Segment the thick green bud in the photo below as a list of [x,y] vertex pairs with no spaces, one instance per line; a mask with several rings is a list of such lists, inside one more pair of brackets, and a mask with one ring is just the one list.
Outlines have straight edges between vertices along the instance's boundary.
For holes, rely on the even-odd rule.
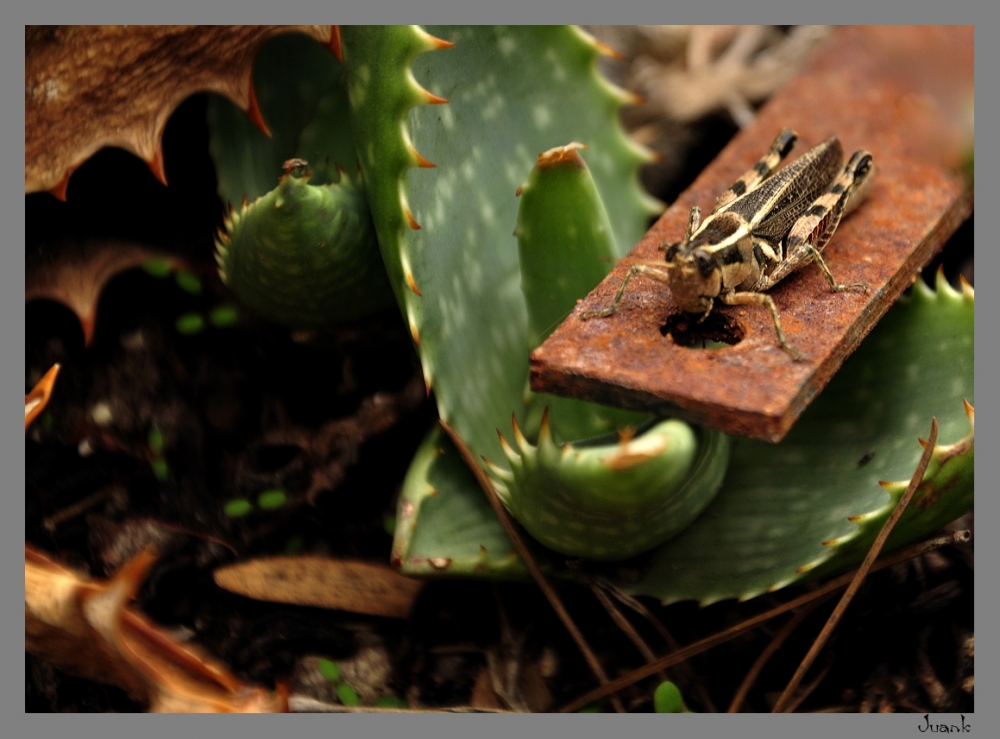
[[290,160],[277,188],[235,211],[226,220],[226,234],[221,234],[216,244],[220,275],[238,297],[264,318],[296,328],[315,328],[355,320],[388,308],[393,302],[361,183],[350,181],[344,173],[339,183],[319,186],[308,185],[309,173],[304,160]]

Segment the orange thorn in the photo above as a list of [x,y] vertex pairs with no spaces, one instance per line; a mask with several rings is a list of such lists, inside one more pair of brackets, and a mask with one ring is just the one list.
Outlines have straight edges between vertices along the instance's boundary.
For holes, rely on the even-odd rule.
[[918,438],[918,442],[919,442],[922,448],[926,449],[927,445],[928,442],[926,440]]
[[435,50],[450,48],[454,46],[454,42],[447,41],[430,35],[428,33],[427,40]]
[[523,190],[523,185],[519,186],[515,192],[515,196],[518,197],[522,194]]
[[411,147],[411,153],[415,159],[417,166],[424,168],[435,168],[436,165],[423,157],[417,150]]
[[327,45],[330,50],[341,64],[344,65],[343,52],[339,25],[332,25],[331,37]]
[[405,274],[405,277],[407,284],[414,293],[418,296],[422,296],[422,294],[418,288],[411,272],[407,270]]
[[420,343],[419,331],[415,325],[411,324],[409,327],[411,332],[411,336],[415,345],[419,347]]
[[966,415],[970,418],[973,418],[975,413],[973,405],[968,402],[967,399],[963,398],[963,403]]
[[244,193],[242,199],[241,207],[246,209],[249,205],[248,197],[246,193]]
[[[885,489],[889,489],[895,487],[894,483],[887,481],[879,481],[878,484]],[[852,518],[847,519],[852,521]],[[853,517],[856,518],[858,517]]]
[[95,316],[91,313],[90,315],[84,317],[80,317],[81,326],[83,330],[85,343],[86,348],[90,346],[95,332],[96,324]]
[[73,170],[71,169],[67,169],[61,180],[56,185],[49,189],[49,193],[59,200],[65,202],[66,200],[66,194],[68,187],[69,180]]
[[426,104],[447,104],[449,101],[426,90],[427,89],[420,88],[421,93],[423,96]]
[[257,100],[253,84],[251,71],[247,107],[245,111],[252,123],[265,135],[270,138],[272,135],[270,130],[264,119]]
[[420,226],[415,219],[408,207],[404,207],[404,214],[406,218],[411,229],[416,230],[420,230]]
[[49,402],[61,365],[57,363],[52,366],[26,396],[25,401],[25,430],[29,427],[42,412]]
[[429,378],[425,376],[424,380],[426,396],[428,397],[431,395],[432,387],[431,382]]
[[593,41],[596,48],[600,54],[607,56],[620,61],[625,58],[623,54],[607,44],[595,38]]
[[156,152],[152,158],[146,162],[155,177],[165,186],[168,184],[165,171],[162,146],[162,133],[158,138],[160,142],[157,145]]
[[647,103],[647,98],[643,96],[628,90],[623,90],[624,96],[630,100],[630,104],[637,105],[641,105]]

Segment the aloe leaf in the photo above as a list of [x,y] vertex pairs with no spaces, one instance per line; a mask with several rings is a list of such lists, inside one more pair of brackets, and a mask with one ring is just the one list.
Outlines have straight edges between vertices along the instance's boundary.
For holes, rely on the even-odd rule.
[[299,328],[316,328],[358,319],[391,306],[392,294],[385,274],[361,183],[344,173],[337,184],[309,185],[308,164],[302,160],[291,160],[276,189],[230,212],[215,247],[220,276],[233,292],[254,311],[272,321]]
[[219,193],[224,202],[238,204],[245,198],[252,200],[272,190],[286,160],[300,158],[310,162],[314,184],[326,184],[339,181],[338,164],[351,174],[357,169],[357,160],[351,131],[343,69],[333,54],[319,42],[299,34],[285,34],[268,41],[255,57],[253,79],[255,93],[262,116],[271,133],[270,138],[259,130],[243,112],[229,100],[215,95],[209,96],[207,115],[210,133],[209,149],[216,167]]
[[[545,544],[567,554],[617,559],[656,544],[688,522],[710,499],[720,479],[687,480],[686,473],[724,466],[725,445],[706,445],[718,465],[692,464],[697,452],[693,430],[678,422],[660,426],[634,441],[611,439],[606,448],[553,454],[553,438],[542,438],[542,454],[519,442],[524,461],[498,447],[496,431],[519,416],[531,437],[541,430],[542,412],[549,406],[556,434],[568,442],[640,420],[640,416],[569,400],[534,397],[526,388],[529,350],[606,274],[621,247],[641,235],[651,204],[638,188],[635,171],[645,155],[626,140],[616,120],[617,109],[627,98],[595,74],[599,45],[573,28],[431,28],[449,41],[440,41],[420,28],[351,28],[342,35],[355,133],[383,255],[421,357],[427,388],[434,389],[441,417],[503,477],[508,461],[516,470],[505,482],[503,499],[513,514]],[[568,506],[590,522],[601,520],[602,533],[595,536],[566,535],[533,517],[551,518]],[[436,486],[410,476],[403,492],[406,502],[434,507],[423,492]],[[669,517],[639,536],[630,530],[647,517]],[[603,485],[617,492],[612,505],[593,492]],[[577,151],[587,141],[593,177]],[[414,468],[423,476],[437,470],[433,462]],[[649,499],[677,494],[679,503]],[[581,508],[599,502],[588,517]],[[401,558],[409,573],[413,556]],[[543,148],[533,169],[533,153]]]
[[[928,432],[932,415],[938,419],[940,445],[914,498],[883,551],[920,539],[972,508],[974,449],[972,417],[967,417],[963,400],[974,402],[973,366],[974,352],[973,327],[974,299],[971,289],[953,290],[939,273],[936,293],[918,280],[911,294],[893,307],[779,445],[734,438],[729,472],[717,498],[690,528],[658,550],[641,580],[629,586],[630,592],[658,597],[665,602],[695,599],[705,604],[728,598],[747,599],[809,577],[816,577],[859,564],[912,475],[922,451],[918,438]],[[879,481],[894,481],[884,490]]]
[[[391,562],[406,574],[423,576],[466,575],[497,579],[525,579],[529,573],[480,489],[473,475],[448,439],[438,426],[430,432],[418,450],[405,479],[398,507]],[[538,557],[544,561],[544,554],[539,552]]]
[[[901,299],[886,315],[780,445],[733,438],[729,472],[717,497],[688,529],[646,558],[632,560],[630,566],[643,571],[639,581],[623,584],[630,592],[654,596],[668,603],[691,598],[706,603],[727,598],[748,598],[802,580],[857,567],[915,468],[922,450],[917,439],[928,432],[931,416],[938,417],[940,441],[920,490],[888,541],[890,549],[918,540],[973,507],[974,437],[962,400],[974,401],[973,366],[973,293],[967,288],[957,293],[939,276],[936,293],[917,281],[911,296]],[[511,545],[502,543],[503,531],[456,452],[446,443],[439,443],[431,466],[436,477],[433,507],[421,506],[417,490],[429,491],[414,468],[404,483],[403,500],[413,501],[408,524],[421,530],[421,539],[398,540],[397,558],[452,560],[446,574],[516,577],[523,571],[513,567],[493,572],[488,563],[512,555]],[[476,567],[479,541],[489,541],[490,560]],[[550,556],[547,561],[553,574],[564,573]],[[464,513],[459,526],[451,517],[456,510]],[[893,481],[886,489],[878,482]]]
[[[517,240],[522,290],[528,313],[527,349],[536,348],[571,311],[577,300],[595,287],[608,273],[616,260],[617,248],[607,212],[589,169],[579,151],[584,146],[576,142],[541,153],[526,180],[516,191],[519,201],[515,236]],[[547,412],[554,436],[563,442],[592,437],[642,421],[646,415],[564,397],[534,394],[526,385],[521,428],[526,437],[533,440],[538,438],[543,413]]]
[[[516,191],[531,170],[538,153],[574,140],[589,145],[593,178],[607,208],[618,249],[627,249],[640,237],[653,206],[639,188],[635,170],[649,156],[627,141],[615,117],[626,96],[607,85],[595,71],[598,46],[574,28],[559,27],[431,27],[343,27],[342,37],[355,136],[376,227],[390,279],[419,350],[426,383],[434,390],[440,414],[479,455],[502,459],[495,429],[508,427],[512,411],[523,418],[527,372],[528,327],[514,230],[518,205]],[[429,33],[455,44],[445,49]],[[419,168],[432,161],[436,169]]]
[[527,441],[514,426],[516,450],[503,443],[510,470],[490,465],[496,492],[515,518],[540,542],[562,554],[606,561],[623,560],[657,546],[687,527],[711,501],[720,486],[728,462],[729,438],[709,430],[697,431],[679,420],[651,421],[633,438],[600,438],[557,447],[544,417],[537,446]]

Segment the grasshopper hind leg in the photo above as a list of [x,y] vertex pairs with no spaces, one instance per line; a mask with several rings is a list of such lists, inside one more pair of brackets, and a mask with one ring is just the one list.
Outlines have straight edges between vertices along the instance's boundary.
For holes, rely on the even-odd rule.
[[833,235],[844,215],[858,205],[870,188],[875,172],[871,154],[861,149],[851,157],[841,173],[830,186],[794,224],[788,234],[785,247],[785,259],[758,288],[767,289],[810,261],[815,261],[835,293],[852,290],[867,291],[867,284],[860,282],[838,284],[820,253]]
[[778,135],[767,152],[755,165],[732,184],[717,200],[713,208],[713,213],[717,212],[735,200],[756,187],[764,180],[773,174],[782,160],[787,156],[797,139],[797,133],[785,127]]

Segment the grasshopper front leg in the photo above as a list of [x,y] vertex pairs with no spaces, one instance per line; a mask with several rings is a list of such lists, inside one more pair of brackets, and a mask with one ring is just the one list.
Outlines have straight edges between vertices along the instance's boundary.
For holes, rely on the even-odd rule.
[[771,314],[774,326],[780,346],[787,353],[796,361],[801,361],[805,358],[787,342],[782,329],[778,312],[772,298],[764,293],[752,292],[729,292],[719,296],[720,301],[728,305],[755,305],[767,307]]
[[657,261],[653,262],[642,262],[631,267],[628,271],[613,299],[611,304],[607,308],[584,311],[580,316],[581,320],[588,320],[595,317],[607,317],[613,315],[616,311],[630,280],[637,275],[644,275],[664,284],[669,284],[666,266],[662,262]]

